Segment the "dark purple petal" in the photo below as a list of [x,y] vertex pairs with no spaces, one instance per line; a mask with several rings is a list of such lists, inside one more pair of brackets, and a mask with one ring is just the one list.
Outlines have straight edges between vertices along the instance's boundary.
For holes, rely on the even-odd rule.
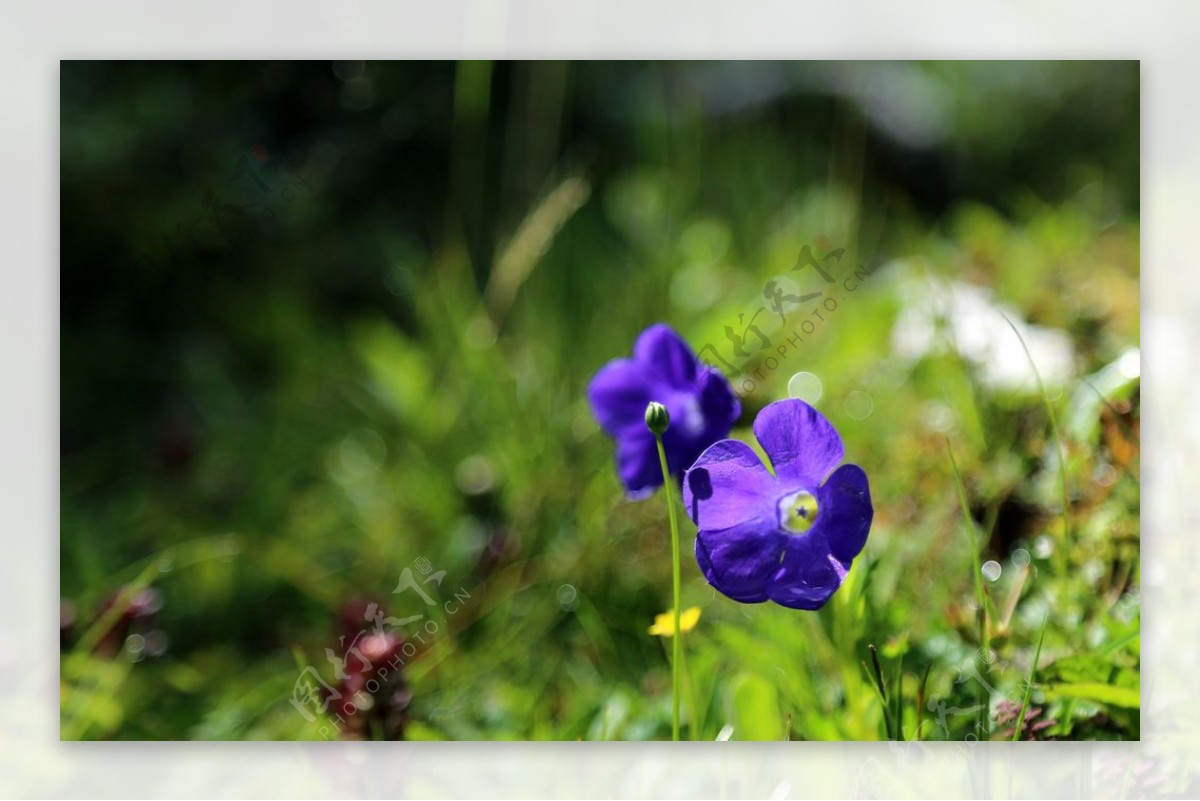
[[616,459],[619,478],[631,497],[638,498],[643,497],[656,487],[663,484],[661,466],[658,459],[657,444],[653,434],[643,425],[641,432],[630,430],[618,437]]
[[698,564],[707,581],[719,591],[734,600],[744,603],[759,603],[768,599],[767,587],[778,568],[784,536],[773,527],[763,527],[754,521],[743,525],[718,531],[700,530],[696,540],[695,551]]
[[671,423],[663,438],[671,474],[678,475],[690,467],[708,446],[728,435],[733,423],[740,414],[740,404],[725,379],[718,373],[703,369],[699,376],[699,384],[684,391],[667,391],[662,400],[670,412]]
[[615,436],[635,424],[644,427],[644,415],[646,407],[651,399],[651,384],[645,370],[631,359],[619,359],[608,363],[594,377],[588,388],[588,397],[594,414],[601,427],[611,435]]
[[776,475],[785,484],[797,486],[814,493],[831,471],[842,461],[844,450],[840,436],[829,421],[812,407],[803,401],[792,399],[769,404],[756,417],[753,427],[755,435],[770,459]]
[[[796,536],[783,536],[783,558],[768,585],[768,597],[776,603],[795,609],[814,610],[821,608],[841,585],[849,568],[849,563],[843,564],[833,556],[825,539],[817,533],[815,527],[811,532]],[[825,510],[821,509],[820,514],[824,516]]]
[[836,559],[848,563],[860,553],[865,544],[873,517],[873,510],[867,476],[858,465],[846,464],[836,470],[817,494],[819,511],[817,521],[810,533],[818,533],[827,539],[831,553]]
[[634,360],[645,369],[652,371],[670,386],[677,389],[695,389],[698,362],[692,351],[673,329],[666,325],[660,323],[651,326],[641,334],[635,344],[633,351]]
[[618,472],[629,494],[640,496],[662,483],[653,436],[646,430],[645,409],[652,400],[664,404],[670,413],[671,424],[662,437],[669,473],[679,477],[710,444],[727,435],[740,413],[740,404],[731,387],[720,373],[700,365],[687,345],[667,325],[657,324],[643,332],[634,345],[634,358],[614,360],[600,370],[589,385],[588,396],[594,415],[603,429],[616,440]]
[[729,431],[741,415],[741,403],[726,378],[718,370],[702,366],[699,378],[700,405],[710,428],[709,433],[713,441],[727,435]]
[[776,493],[775,482],[755,452],[747,444],[731,439],[717,442],[703,452],[686,474],[683,483],[683,499],[688,515],[700,530],[712,532],[749,525],[764,530],[777,528],[774,497]]

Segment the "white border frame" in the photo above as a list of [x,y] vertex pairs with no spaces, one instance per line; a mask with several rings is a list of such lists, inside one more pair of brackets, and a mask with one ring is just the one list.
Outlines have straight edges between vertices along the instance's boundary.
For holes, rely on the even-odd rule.
[[[1200,740],[1200,705],[1195,688],[1200,649],[1200,621],[1191,590],[1197,546],[1194,505],[1200,420],[1193,412],[1200,389],[1193,354],[1200,350],[1200,271],[1190,270],[1200,178],[1200,110],[1195,101],[1200,12],[1185,3],[1018,0],[966,3],[948,0],[714,3],[614,0],[585,2],[477,0],[458,2],[260,3],[232,0],[179,5],[137,0],[116,4],[77,2],[6,4],[0,10],[3,152],[0,356],[5,378],[0,396],[0,534],[7,556],[0,564],[0,795],[123,797],[647,797],[1119,797],[1123,789],[1103,780],[1100,769],[1114,760],[1129,767],[1133,794],[1146,774],[1162,777],[1153,793],[1198,792],[1200,763],[1190,758]],[[58,653],[54,622],[58,605],[58,60],[65,58],[319,58],[444,58],[1142,58],[1144,259],[1143,264],[1143,742],[1120,744],[934,744],[906,750],[886,744],[638,744],[58,743]]]

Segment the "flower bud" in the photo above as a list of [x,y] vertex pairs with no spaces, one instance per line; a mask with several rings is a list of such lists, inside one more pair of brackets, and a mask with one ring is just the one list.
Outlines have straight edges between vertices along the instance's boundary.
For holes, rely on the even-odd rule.
[[661,436],[666,431],[670,424],[670,416],[665,406],[657,402],[650,402],[647,407],[645,413],[645,422],[650,431],[657,436]]

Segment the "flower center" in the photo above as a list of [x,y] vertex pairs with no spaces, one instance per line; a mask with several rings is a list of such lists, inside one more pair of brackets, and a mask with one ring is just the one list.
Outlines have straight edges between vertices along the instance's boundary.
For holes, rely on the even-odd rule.
[[793,534],[801,534],[809,531],[816,520],[818,512],[818,504],[814,495],[806,491],[799,491],[783,497],[778,504],[778,513],[780,525],[785,532]]

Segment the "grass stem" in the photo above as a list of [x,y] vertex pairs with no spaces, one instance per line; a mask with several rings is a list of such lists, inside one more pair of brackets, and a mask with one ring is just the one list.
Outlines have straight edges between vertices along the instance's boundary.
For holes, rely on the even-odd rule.
[[979,677],[980,712],[977,726],[981,740],[988,731],[988,717],[990,709],[990,697],[986,682],[982,680],[982,676],[988,669],[988,657],[990,650],[987,597],[982,578],[981,552],[982,546],[977,535],[975,523],[971,515],[964,485],[951,444],[947,438],[947,449],[958,494],[964,521],[970,540],[970,546],[973,562],[973,577],[976,596],[979,649],[976,656],[976,664]]
[[1058,459],[1062,522],[1063,527],[1061,547],[1056,549],[1056,566],[1059,572],[1066,572],[1065,549],[1071,539],[1070,520],[1070,498],[1068,486],[1068,469],[1066,444],[1059,428],[1055,411],[1030,350],[1019,330],[1006,315],[1005,320],[1013,331],[1021,345],[1034,376],[1039,393],[1048,417],[1052,435],[1054,439]]
[[1030,701],[1045,634],[1046,626],[1048,619],[1048,614],[1043,620],[1037,646],[1026,685],[1022,706],[1015,724],[1012,741],[1019,741]]

